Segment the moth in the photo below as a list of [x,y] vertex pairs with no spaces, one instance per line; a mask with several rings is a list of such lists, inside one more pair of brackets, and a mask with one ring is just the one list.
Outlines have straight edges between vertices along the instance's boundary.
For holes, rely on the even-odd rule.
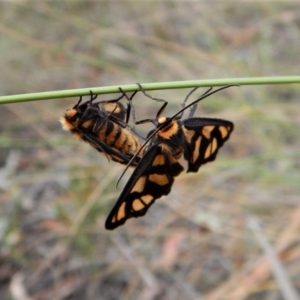
[[[119,102],[126,95],[122,90],[122,95],[116,99],[97,102],[93,101],[98,97],[90,91],[90,100],[82,103],[82,96],[73,108],[67,110],[60,121],[64,130],[69,130],[76,139],[82,140],[88,143],[97,150],[105,155],[110,160],[127,165],[136,152],[141,148],[141,144],[137,136],[127,129],[130,116],[130,105],[126,109],[123,104]],[[140,152],[139,156],[136,156],[130,163],[131,167],[137,165],[143,152]],[[132,100],[137,91],[135,91],[129,99]]]
[[[226,86],[215,90],[209,89],[197,99],[188,105],[186,103],[189,97],[197,88],[194,88],[186,97],[182,105],[182,109],[171,117],[165,117],[161,116],[168,103],[168,101],[152,97],[145,92],[139,84],[140,89],[145,95],[153,100],[164,102],[157,114],[155,119],[146,119],[134,123],[139,124],[150,122],[154,124],[156,128],[150,131],[145,142],[137,152],[130,160],[121,177],[127,169],[130,164],[141,151],[143,155],[139,163],[136,167],[107,218],[105,224],[105,229],[112,230],[123,224],[130,218],[143,216],[154,202],[161,197],[170,193],[174,180],[184,169],[178,160],[183,156],[187,163],[187,172],[197,172],[202,165],[215,159],[219,150],[229,138],[234,128],[234,124],[229,121],[221,119],[193,117],[198,102],[221,90],[228,88],[233,85]],[[190,112],[187,119],[181,120],[184,111],[190,107]],[[133,102],[129,98],[131,106]]]

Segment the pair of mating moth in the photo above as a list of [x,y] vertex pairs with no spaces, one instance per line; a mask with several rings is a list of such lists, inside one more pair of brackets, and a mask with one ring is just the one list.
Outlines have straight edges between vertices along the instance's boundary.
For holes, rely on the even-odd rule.
[[[130,218],[143,216],[154,202],[161,197],[170,193],[174,180],[184,169],[178,160],[183,156],[187,163],[187,172],[197,172],[200,166],[215,159],[219,149],[229,138],[234,126],[232,122],[221,119],[193,117],[199,101],[213,94],[231,86],[226,86],[215,90],[211,88],[188,105],[187,100],[197,88],[193,89],[186,97],[180,110],[170,118],[161,116],[168,103],[166,100],[152,97],[143,90],[142,86],[138,84],[139,90],[135,91],[130,97],[120,88],[121,95],[118,99],[96,102],[97,95],[91,94],[90,100],[82,103],[82,96],[76,105],[67,111],[61,119],[63,129],[71,131],[75,138],[83,140],[102,153],[109,159],[127,166],[122,175],[130,165],[134,170],[117,201],[107,218],[105,228],[111,230],[123,224]],[[155,118],[136,121],[133,98],[140,89],[147,98],[163,103]],[[137,131],[128,125],[131,111],[135,125],[150,122],[156,127],[149,132],[142,145]],[[189,115],[186,119],[181,120],[184,111],[190,107]],[[128,100],[127,109],[119,101],[124,97]]]

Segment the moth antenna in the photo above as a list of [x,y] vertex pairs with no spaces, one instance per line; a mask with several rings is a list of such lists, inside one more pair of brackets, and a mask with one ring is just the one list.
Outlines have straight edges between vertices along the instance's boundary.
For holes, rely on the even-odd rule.
[[234,84],[230,85],[224,86],[215,90],[211,91],[213,89],[211,88],[203,94],[197,99],[195,100],[191,103],[183,108],[172,117],[170,119],[172,120],[178,116],[184,111],[188,108],[199,102],[204,99],[220,91],[228,88],[234,86],[240,86],[236,84]]

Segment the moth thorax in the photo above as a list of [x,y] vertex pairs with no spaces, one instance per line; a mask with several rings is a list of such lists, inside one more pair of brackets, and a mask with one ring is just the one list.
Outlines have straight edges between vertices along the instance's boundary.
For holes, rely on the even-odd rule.
[[159,130],[158,135],[163,138],[166,139],[170,139],[178,133],[179,128],[179,124],[175,121],[167,122],[168,120],[167,118],[166,121],[165,126],[164,126]]

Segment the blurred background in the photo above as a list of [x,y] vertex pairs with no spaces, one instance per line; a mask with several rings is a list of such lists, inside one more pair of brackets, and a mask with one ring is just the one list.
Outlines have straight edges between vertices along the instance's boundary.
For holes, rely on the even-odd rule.
[[[270,256],[260,244],[268,244],[282,261],[279,272],[294,289],[300,293],[300,212],[299,201],[300,185],[299,84],[232,87],[200,102],[195,116],[217,117],[234,121],[235,129],[230,139],[220,151],[217,160],[204,166],[195,174],[184,173],[177,178],[169,195],[157,201],[143,218],[132,219],[114,231],[104,230],[104,221],[130,175],[129,170],[116,190],[115,184],[124,167],[106,159],[87,144],[74,140],[69,132],[62,131],[59,119],[78,99],[61,99],[0,106],[0,298],[23,300],[66,299],[158,299],[283,299],[282,281],[275,276],[269,263]],[[0,2],[0,96],[57,90],[152,82],[257,76],[299,75],[300,6],[296,3],[260,2],[132,1],[34,1]],[[166,115],[176,112],[189,89],[154,91],[150,94],[170,101]],[[135,99],[138,119],[155,116],[160,104],[138,95]],[[99,99],[113,99],[118,95],[102,95]],[[206,89],[199,89],[193,96],[198,97]],[[147,130],[139,125],[140,133]]]

